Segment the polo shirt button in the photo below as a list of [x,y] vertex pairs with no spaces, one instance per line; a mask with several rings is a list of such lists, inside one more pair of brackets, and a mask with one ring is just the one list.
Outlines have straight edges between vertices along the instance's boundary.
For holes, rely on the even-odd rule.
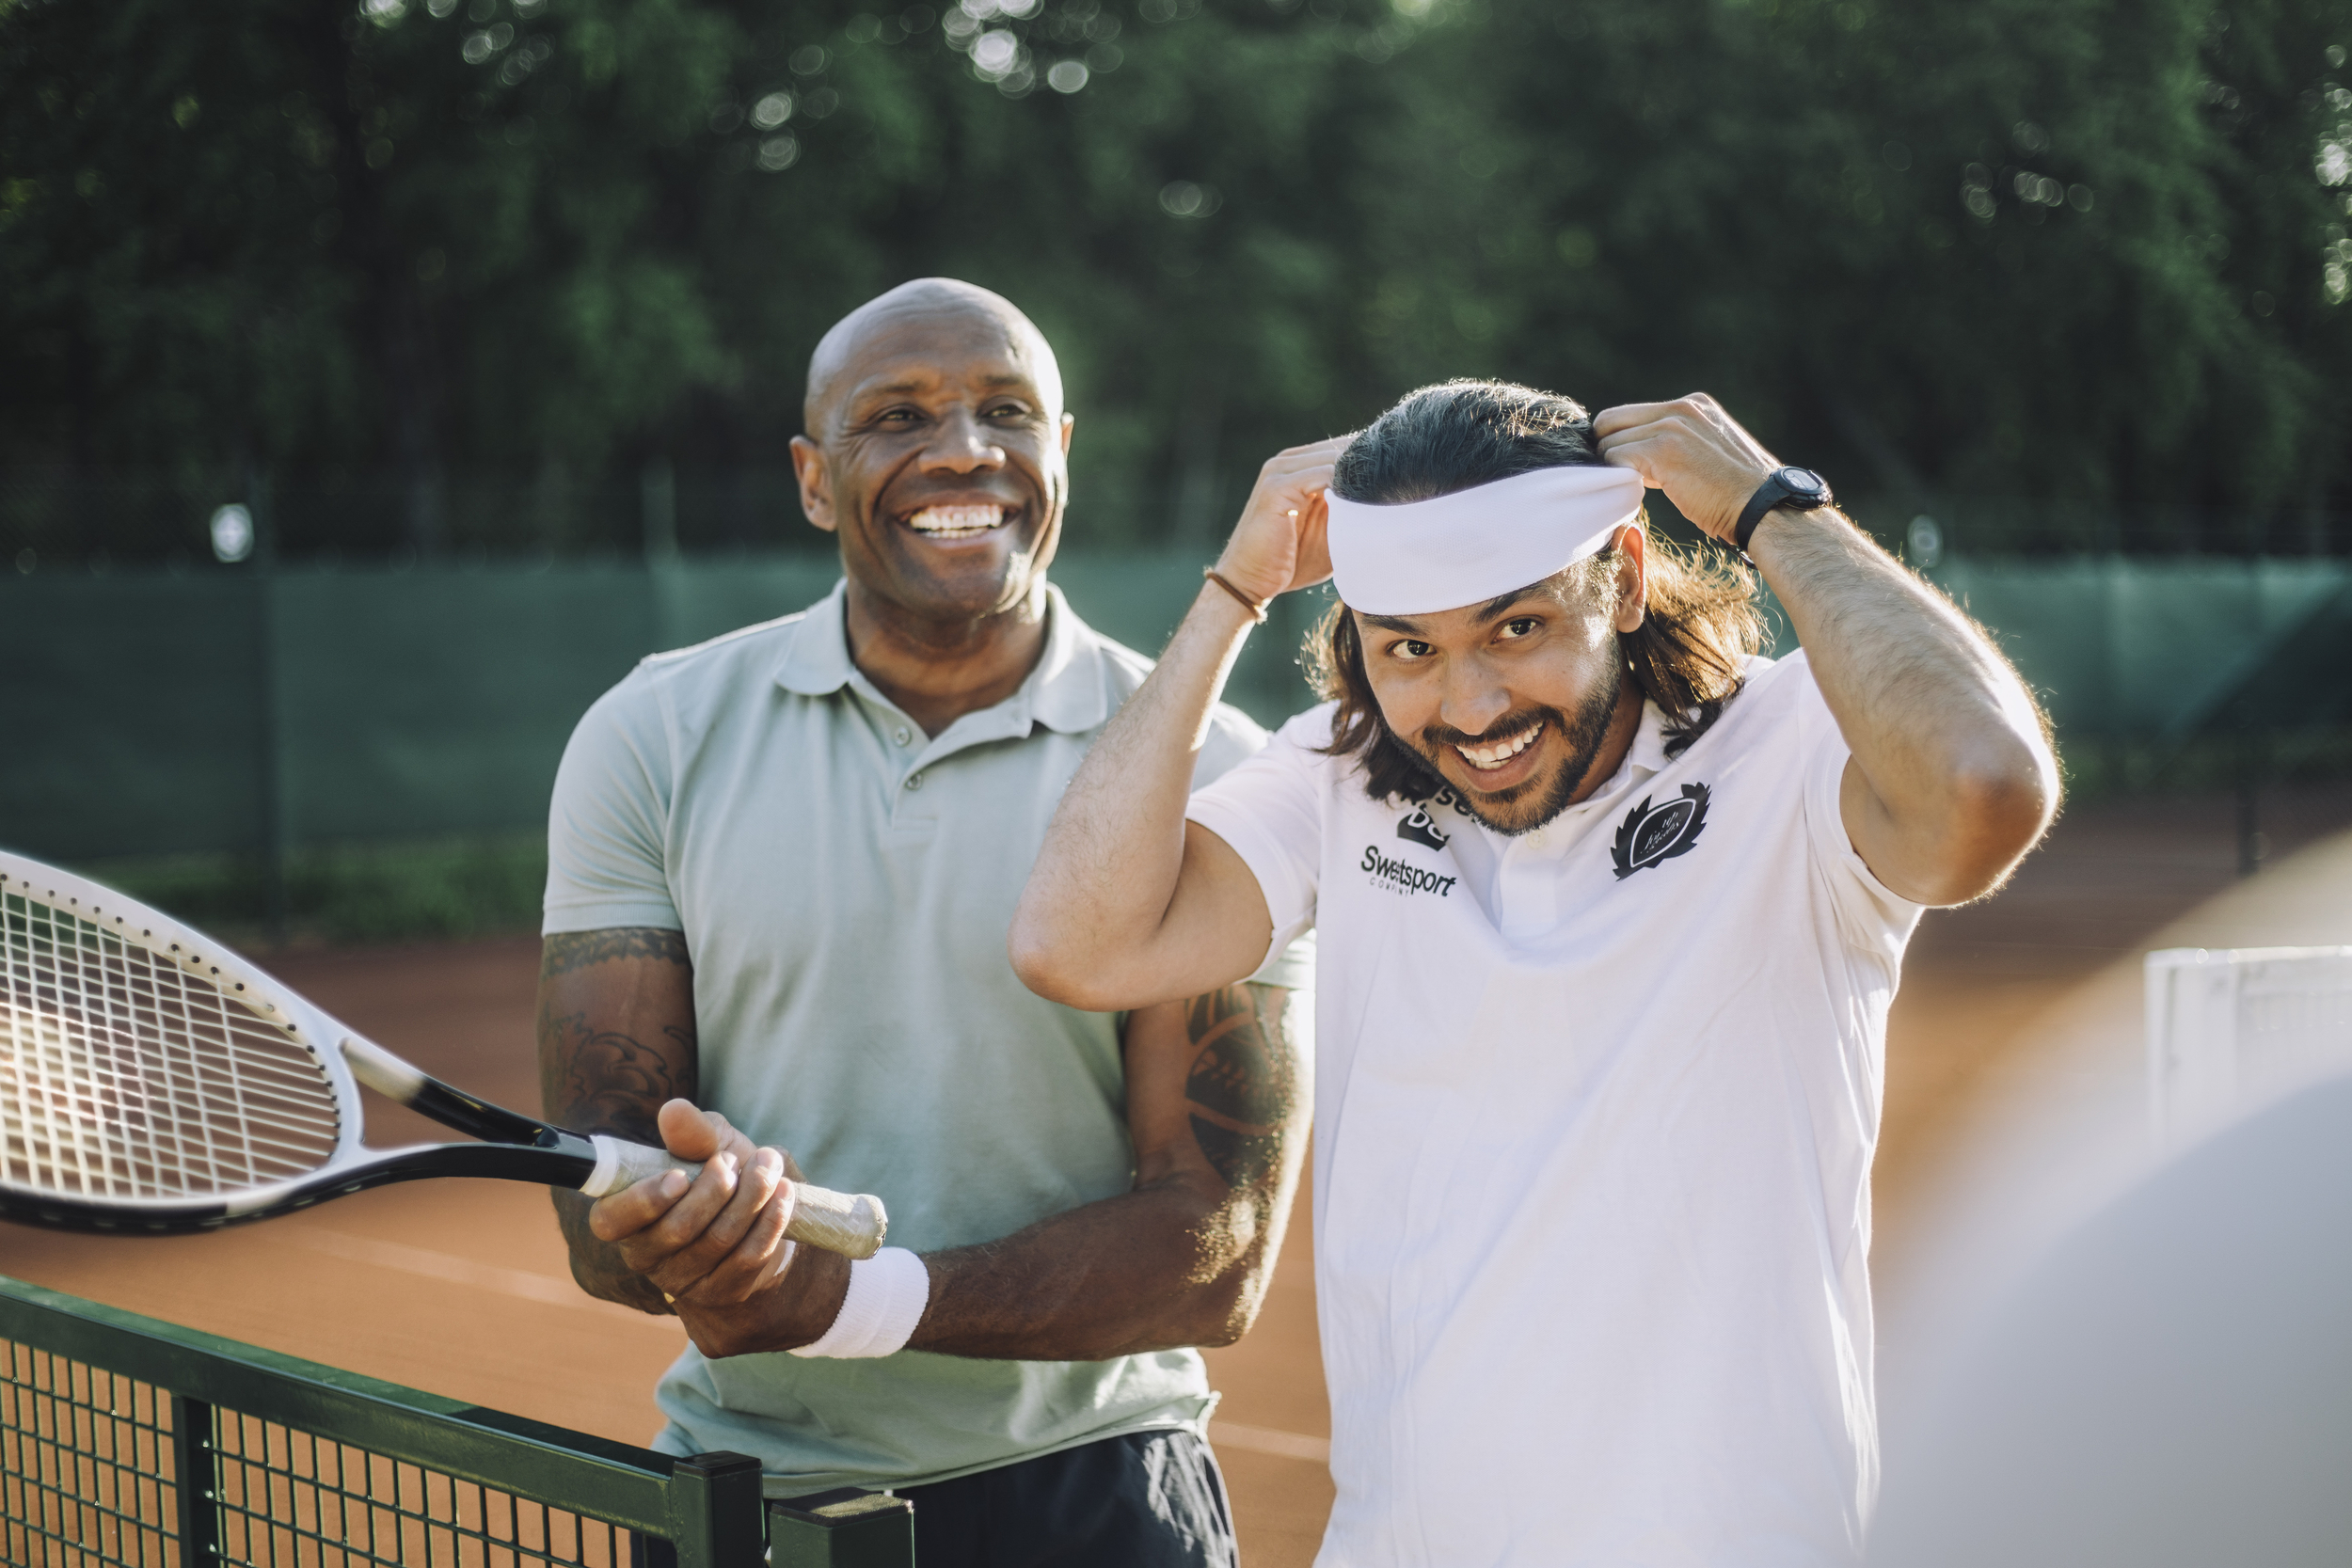
[[919,790],[923,787],[924,774],[918,771],[910,774],[906,779],[904,787],[911,791]]
[[911,732],[906,726],[899,726],[894,730],[893,736],[895,743],[901,746],[907,745],[911,739]]

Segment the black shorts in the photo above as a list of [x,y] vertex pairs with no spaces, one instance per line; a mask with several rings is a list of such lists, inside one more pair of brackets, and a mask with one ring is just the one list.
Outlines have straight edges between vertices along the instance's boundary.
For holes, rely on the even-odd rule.
[[[1208,1445],[1188,1432],[1156,1431],[1121,1435],[942,1482],[897,1490],[913,1503],[918,1568],[1237,1568],[1237,1547],[1221,1476]],[[667,1542],[639,1538],[635,1568],[675,1568]]]

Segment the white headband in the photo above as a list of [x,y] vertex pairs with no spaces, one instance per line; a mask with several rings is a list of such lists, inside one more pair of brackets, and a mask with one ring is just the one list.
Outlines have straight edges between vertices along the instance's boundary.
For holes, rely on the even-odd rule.
[[1645,487],[1639,473],[1621,466],[1574,465],[1549,467],[1422,501],[1390,505],[1357,503],[1327,492],[1329,548],[1339,597],[1358,612],[1389,615],[1420,614],[1474,605],[1543,580],[1606,547],[1618,528],[1637,520]]

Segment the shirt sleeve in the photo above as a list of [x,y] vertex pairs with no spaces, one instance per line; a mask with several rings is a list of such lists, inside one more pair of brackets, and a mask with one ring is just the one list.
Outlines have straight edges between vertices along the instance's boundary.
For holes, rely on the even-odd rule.
[[1814,860],[1831,895],[1842,937],[1850,946],[1892,963],[1899,963],[1905,944],[1924,908],[1885,888],[1853,847],[1842,816],[1841,787],[1851,750],[1807,667],[1803,670],[1798,717],[1804,753],[1804,816]]
[[656,694],[642,673],[625,681],[593,705],[576,728],[560,765],[550,807],[548,881],[544,904],[543,934],[630,927],[683,929],[666,874],[664,845],[671,789],[670,752]]
[[1233,848],[1258,881],[1275,927],[1265,963],[1252,978],[1268,983],[1288,983],[1268,977],[1287,950],[1314,926],[1320,860],[1325,777],[1329,760],[1314,749],[1329,736],[1330,709],[1327,706],[1298,716],[1284,726],[1266,747],[1192,795],[1186,815]]

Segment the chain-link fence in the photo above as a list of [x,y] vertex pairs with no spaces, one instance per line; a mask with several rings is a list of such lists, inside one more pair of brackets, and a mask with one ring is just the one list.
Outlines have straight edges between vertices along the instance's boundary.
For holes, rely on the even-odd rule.
[[380,474],[272,475],[208,471],[91,476],[22,471],[0,478],[0,571],[90,575],[151,565],[188,571],[235,563],[257,552],[298,563],[371,565],[442,558],[457,562],[573,560],[826,547],[802,516],[796,481],[788,468],[675,469],[660,463],[628,474],[582,473],[566,468],[415,478]]
[[[193,470],[178,475],[26,472],[0,476],[0,574],[95,574],[147,565],[204,570],[258,553],[310,566],[588,561],[796,550],[827,555],[829,544],[804,521],[789,467],[680,467],[654,462],[628,471],[584,472],[555,466],[530,471],[420,476]],[[2013,497],[1851,497],[1850,513],[1887,546],[1929,569],[1947,561],[2107,557],[2307,557],[2352,554],[2352,517],[2315,509],[2252,515],[2180,506],[2120,508]],[[1246,489],[1246,476],[1227,476],[1189,500],[1192,521],[1161,540],[1209,552]],[[1108,525],[1079,508],[1066,528],[1073,545],[1136,540],[1136,530]],[[1653,499],[1653,512],[1670,517],[1673,510]]]

